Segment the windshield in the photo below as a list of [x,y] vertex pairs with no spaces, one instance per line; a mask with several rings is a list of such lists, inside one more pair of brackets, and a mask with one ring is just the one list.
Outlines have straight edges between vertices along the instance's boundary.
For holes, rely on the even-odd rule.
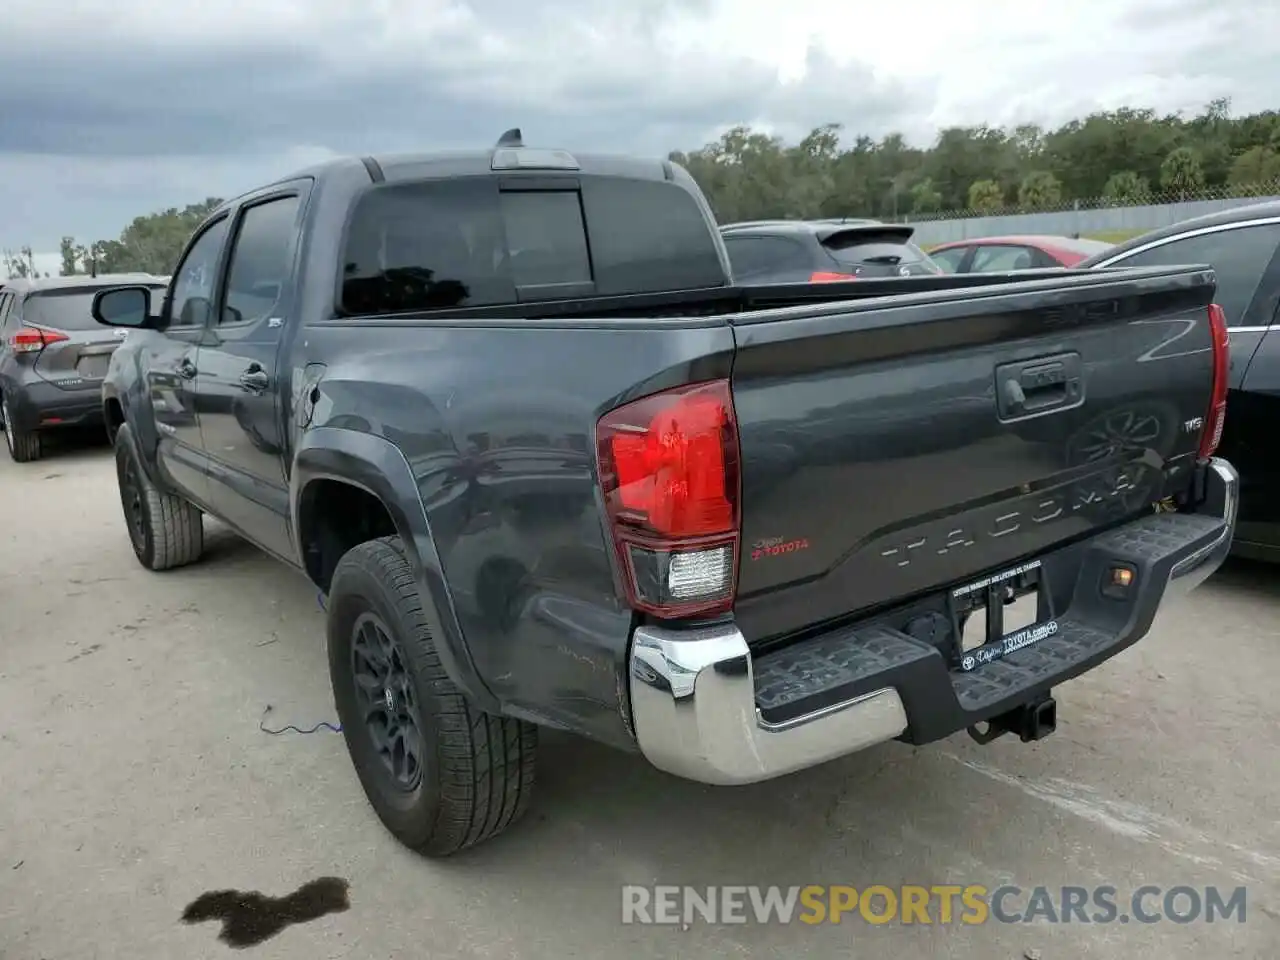
[[[113,289],[109,284],[99,287],[77,287],[73,289],[38,291],[29,294],[23,306],[23,323],[65,331],[84,331],[97,329],[101,327],[93,317],[91,312],[94,295],[102,290]],[[152,287],[152,311],[157,310],[164,293],[165,287]]]

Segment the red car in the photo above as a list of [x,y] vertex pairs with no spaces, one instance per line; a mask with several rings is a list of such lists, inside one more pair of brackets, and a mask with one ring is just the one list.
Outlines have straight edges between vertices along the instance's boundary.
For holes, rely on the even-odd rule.
[[947,273],[1003,272],[1017,270],[1074,266],[1086,258],[1105,251],[1114,245],[1100,241],[1049,235],[1024,235],[976,238],[944,243],[929,251],[929,256]]

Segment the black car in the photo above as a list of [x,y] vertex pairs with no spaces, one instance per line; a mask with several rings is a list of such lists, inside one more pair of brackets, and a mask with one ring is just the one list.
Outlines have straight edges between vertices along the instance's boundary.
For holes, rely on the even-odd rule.
[[942,273],[941,268],[912,241],[914,227],[902,224],[887,224],[872,220],[773,220],[725,224],[719,228],[730,259],[735,281],[749,284],[822,282]]
[[0,281],[0,416],[10,457],[19,463],[40,459],[43,433],[48,430],[92,425],[102,423],[101,384],[109,362],[125,331],[107,329],[95,322],[91,310],[95,293],[123,283],[141,284],[163,291],[164,280],[147,274],[114,274]]
[[[1192,219],[1142,235],[1079,263],[1080,267],[1143,267],[1182,264],[1211,264],[1217,275],[1217,301],[1226,313],[1230,339],[1229,394],[1221,454],[1236,466],[1241,476],[1241,512],[1233,549],[1236,554],[1280,563],[1280,452],[1270,431],[1280,420],[1280,331],[1276,313],[1280,302],[1280,202],[1274,201],[1235,208]],[[1183,327],[1171,325],[1168,352],[1176,352]]]

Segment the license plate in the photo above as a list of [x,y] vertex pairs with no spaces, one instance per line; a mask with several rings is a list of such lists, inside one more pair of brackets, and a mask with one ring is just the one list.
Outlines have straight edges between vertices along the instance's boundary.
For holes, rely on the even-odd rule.
[[110,354],[82,356],[77,364],[77,372],[80,376],[85,378],[100,379],[104,377],[110,363]]
[[1048,591],[1043,588],[1040,561],[1032,561],[959,588],[952,592],[953,623],[958,627],[957,661],[961,671],[970,671],[1055,635],[1059,628]]

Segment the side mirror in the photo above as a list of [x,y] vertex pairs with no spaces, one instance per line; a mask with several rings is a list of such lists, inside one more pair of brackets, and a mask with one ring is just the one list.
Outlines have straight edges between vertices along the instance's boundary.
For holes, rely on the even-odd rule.
[[158,320],[151,315],[151,288],[144,286],[131,286],[108,289],[95,294],[92,306],[92,315],[98,323],[109,326],[128,328],[155,328]]

